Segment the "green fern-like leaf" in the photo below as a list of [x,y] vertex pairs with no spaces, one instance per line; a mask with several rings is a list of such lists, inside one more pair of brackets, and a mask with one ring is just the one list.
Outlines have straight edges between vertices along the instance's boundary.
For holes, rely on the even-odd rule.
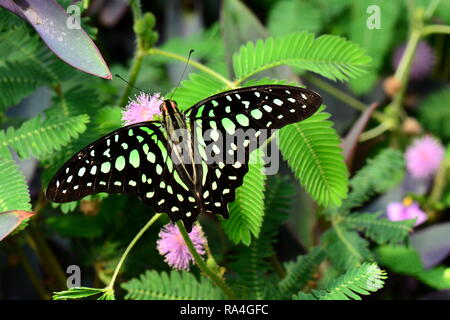
[[[349,33],[350,39],[364,48],[369,55],[374,59],[369,69],[369,73],[362,76],[350,80],[350,86],[352,90],[359,94],[367,93],[373,86],[378,78],[378,72],[381,67],[386,54],[387,54],[395,35],[395,27],[402,5],[400,1],[382,0],[361,0],[352,2],[352,18],[349,27]],[[375,5],[379,7],[381,12],[381,28],[375,28],[369,29],[366,25],[369,16],[367,10],[371,5]]]
[[198,280],[193,274],[186,272],[171,271],[170,274],[163,272],[159,273],[153,270],[148,270],[137,279],[136,278],[122,284],[121,287],[128,292],[124,299],[143,300],[217,300],[225,298],[222,291],[216,287],[208,280],[202,277]]
[[30,198],[27,185],[24,177],[17,166],[14,161],[2,159],[0,157],[0,212],[3,212],[13,210],[18,210],[31,211]]
[[65,117],[72,116],[76,116],[86,114],[92,117],[96,115],[100,110],[97,94],[94,89],[88,89],[81,86],[77,86],[64,91],[62,91],[60,95],[56,96],[52,99],[52,106],[46,110],[47,117],[54,117],[61,116],[61,113]]
[[[33,68],[39,70],[43,74],[50,79],[55,80],[61,80],[66,79],[73,74],[72,69],[54,55],[43,43],[35,32],[30,30],[29,26],[11,28],[0,37],[0,55],[3,59],[0,63],[1,66],[8,62],[14,62],[19,63],[25,67],[33,66]],[[33,69],[30,70],[32,73]]]
[[286,276],[278,283],[278,287],[281,297],[286,298],[290,297],[296,292],[297,292],[303,288],[311,278],[317,267],[325,258],[325,253],[323,249],[319,248],[315,248],[305,255],[300,255],[295,261],[286,263],[285,266],[286,272]]
[[267,77],[262,77],[264,78],[256,79],[250,79],[244,83],[243,83],[242,87],[254,86],[263,85],[277,84],[280,85],[288,85],[299,86],[298,83],[293,82],[289,83],[288,81],[283,79],[279,80],[280,79],[274,79]]
[[70,288],[67,290],[58,292],[54,292],[53,296],[53,300],[61,300],[80,299],[89,297],[95,295],[103,294],[105,293],[105,289],[101,289],[86,287],[72,287],[74,288]]
[[0,38],[0,55],[2,58],[0,65],[4,65],[5,61],[16,61],[33,60],[37,58],[36,53],[39,49],[41,45],[39,41],[37,36],[31,36],[30,30],[28,26],[23,26],[21,27],[13,27],[6,31],[1,33]]
[[250,154],[249,163],[249,170],[244,179],[243,185],[236,190],[236,197],[234,202],[229,205],[230,218],[222,222],[222,225],[229,238],[236,244],[241,242],[248,246],[251,242],[251,235],[257,238],[259,235],[263,220],[264,214],[264,190],[266,177],[263,172],[263,163],[261,157],[261,151],[256,150]]
[[356,267],[349,270],[343,275],[332,281],[328,284],[326,290],[313,290],[312,294],[301,293],[293,297],[294,299],[299,300],[311,299],[322,300],[348,300],[352,299],[357,300],[361,300],[361,295],[368,295],[372,292],[378,291],[380,289],[384,286],[384,281],[387,277],[385,271],[381,270],[375,263],[365,263],[360,266]]
[[273,269],[268,259],[276,254],[273,248],[274,242],[280,226],[288,217],[288,212],[292,200],[293,186],[286,177],[274,176],[270,176],[268,183],[271,187],[266,190],[265,207],[265,215],[259,238],[253,239],[250,246],[241,246],[234,257],[230,267],[238,275],[236,287],[242,291],[241,295],[247,299],[264,299],[273,298],[267,295],[271,291],[269,287],[268,273]]
[[409,232],[411,232],[415,222],[414,219],[401,221],[391,221],[385,218],[379,218],[380,214],[364,213],[363,214],[355,213],[346,217],[342,223],[347,228],[352,228],[363,231],[365,235],[379,244],[392,243],[397,243],[405,240]]
[[43,85],[49,83],[51,79],[41,68],[28,61],[22,62],[8,62],[4,65],[0,67],[0,92],[2,93],[0,96],[0,111],[2,111],[9,107],[14,105],[33,92],[39,85]]
[[0,90],[2,94],[0,98],[0,111],[16,104],[35,90],[39,85],[48,85],[53,81],[66,79],[74,74],[70,66],[60,60],[44,45],[35,32],[31,32],[29,26],[22,25],[22,26],[10,28],[0,36],[0,55],[2,59],[0,62]]
[[294,193],[294,187],[291,180],[288,177],[277,175],[275,176],[270,176],[269,175],[267,185],[271,187],[266,189],[265,208],[266,215],[264,221],[262,229],[262,235],[272,243],[275,236],[278,233],[280,225],[288,218],[292,202],[292,196]]
[[284,0],[276,3],[270,12],[268,20],[268,28],[272,36],[284,36],[292,32],[307,31],[315,33],[321,29],[322,25],[322,15],[319,7],[315,3],[295,0]]
[[308,192],[317,202],[325,207],[335,205],[339,206],[342,200],[346,195],[348,187],[348,174],[341,151],[339,138],[332,126],[331,122],[326,120],[331,116],[321,108],[315,115],[303,121],[296,124],[290,125],[280,130],[280,149],[284,158],[288,163],[297,177]]
[[282,38],[269,38],[265,40],[260,39],[255,43],[249,42],[241,47],[239,51],[233,55],[233,66],[236,77],[241,82],[257,73],[276,66],[287,65],[297,67],[303,70],[312,71],[334,80],[345,80],[361,75],[371,60],[358,45],[337,36],[324,35],[315,39],[313,34],[305,32],[300,33],[294,33]]
[[419,110],[419,117],[423,125],[433,133],[445,139],[450,140],[450,127],[448,124],[448,120],[450,117],[450,108],[448,103],[450,100],[450,92],[449,88],[445,88],[431,94],[424,100],[420,103]]
[[66,144],[72,139],[77,137],[86,130],[86,125],[89,120],[88,115],[80,115],[80,116],[64,118],[55,118],[44,120],[42,117],[38,116],[22,124],[21,128],[15,129],[11,127],[4,131],[0,131],[0,157],[9,158],[10,154],[8,147],[14,148],[18,153],[21,158],[27,158],[31,156],[40,157],[61,149],[62,146]]
[[0,31],[4,32],[12,28],[13,27],[22,26],[20,27],[26,26],[26,25],[25,21],[24,21],[17,16],[11,12],[6,10],[1,10],[0,13]]
[[[227,88],[225,83],[205,73],[194,73],[189,76],[189,80],[182,81],[181,85],[176,91],[172,99],[178,102],[180,110],[186,109],[198,102],[214,94],[216,94],[226,90]],[[167,96],[170,97],[171,93],[167,94]]]
[[351,179],[350,184],[352,189],[343,205],[338,212],[345,213],[351,209],[361,205],[371,197],[377,194],[387,191],[399,183],[403,179],[404,173],[404,160],[403,155],[400,151],[392,149],[385,149],[376,156],[368,160],[366,165]]
[[359,265],[362,261],[372,259],[372,254],[368,248],[369,243],[364,239],[355,231],[346,229],[338,223],[331,229],[323,234],[321,238],[325,245],[326,252],[328,257],[336,268],[344,270]]

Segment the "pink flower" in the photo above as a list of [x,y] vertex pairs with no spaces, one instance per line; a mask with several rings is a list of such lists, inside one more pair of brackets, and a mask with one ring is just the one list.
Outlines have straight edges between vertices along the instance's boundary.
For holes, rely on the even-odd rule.
[[140,93],[135,100],[131,100],[125,108],[122,114],[122,120],[124,123],[124,125],[128,125],[140,122],[153,120],[154,117],[161,114],[160,107],[163,101],[158,92],[152,96],[148,94],[144,93]]
[[425,212],[420,209],[418,203],[414,202],[411,197],[406,197],[402,202],[398,202],[390,203],[387,208],[387,216],[389,220],[394,221],[400,221],[410,219],[416,219],[415,227],[423,223],[427,220],[427,216]]
[[[157,249],[161,255],[165,256],[165,262],[174,269],[181,270],[189,270],[190,262],[194,260],[177,226],[170,223],[163,227],[159,234],[160,239],[157,242]],[[206,239],[200,226],[194,224],[192,231],[188,234],[197,252],[201,255],[205,254]]]
[[[417,47],[415,56],[411,66],[410,75],[411,80],[419,80],[428,76],[431,72],[433,68],[435,62],[435,58],[433,50],[425,41],[420,41]],[[395,50],[392,63],[394,68],[397,68],[404,53],[406,45],[402,45]]]
[[416,140],[407,150],[405,155],[407,168],[410,174],[415,178],[424,178],[432,176],[438,169],[444,157],[444,149],[440,142],[430,136],[426,136]]

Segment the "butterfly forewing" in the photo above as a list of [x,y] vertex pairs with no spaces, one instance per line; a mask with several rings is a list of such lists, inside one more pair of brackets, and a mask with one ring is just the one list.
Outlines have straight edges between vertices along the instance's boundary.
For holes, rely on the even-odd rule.
[[290,123],[295,123],[305,119],[315,113],[320,106],[322,101],[320,96],[312,91],[298,87],[279,85],[269,85],[251,87],[233,90],[215,95],[198,103],[186,111],[187,115],[191,122],[191,130],[196,130],[199,143],[207,146],[204,158],[208,165],[203,193],[207,211],[222,214],[225,218],[228,216],[227,203],[234,201],[236,188],[242,185],[244,176],[248,170],[249,154],[264,143],[275,131]]
[[146,122],[130,125],[115,131],[101,138],[75,155],[61,168],[48,185],[46,192],[47,199],[54,202],[67,202],[81,199],[85,196],[101,192],[131,194],[137,195],[142,201],[156,212],[168,213],[172,220],[176,221],[181,218],[191,224],[196,220],[198,213],[198,204],[194,202],[189,188],[174,171],[174,167],[167,149],[167,144],[159,123]]

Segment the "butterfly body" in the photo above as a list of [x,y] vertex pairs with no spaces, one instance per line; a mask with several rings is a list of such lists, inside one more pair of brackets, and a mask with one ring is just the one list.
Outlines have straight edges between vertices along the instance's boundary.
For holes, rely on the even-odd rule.
[[81,199],[87,195],[101,192],[131,194],[139,197],[142,202],[157,212],[167,213],[173,221],[182,220],[189,231],[200,213],[209,212],[228,218],[228,203],[234,201],[236,188],[242,185],[244,176],[248,170],[249,154],[267,140],[274,131],[288,124],[303,120],[314,114],[321,104],[321,97],[312,91],[298,87],[278,85],[269,85],[237,89],[218,94],[203,100],[183,112],[179,110],[175,101],[165,99],[160,108],[162,116],[160,121],[150,121],[132,124],[119,129],[99,139],[76,154],[58,171],[50,182],[46,191],[47,198],[54,202],[67,202]]

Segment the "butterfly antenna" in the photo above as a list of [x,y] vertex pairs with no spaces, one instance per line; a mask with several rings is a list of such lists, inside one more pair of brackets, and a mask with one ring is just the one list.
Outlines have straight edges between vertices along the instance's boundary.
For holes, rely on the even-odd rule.
[[132,84],[128,81],[124,79],[121,75],[117,74],[115,74],[115,76],[126,83],[133,88],[141,92],[148,94],[154,98],[158,99],[159,100],[164,101],[164,99],[162,99],[153,95],[152,93],[148,92],[137,87]]
[[191,49],[188,55],[188,58],[183,71],[178,81],[177,85],[171,95],[169,99],[170,100],[171,100],[180,84],[183,77],[186,71],[189,64],[190,58],[192,54],[194,51],[195,50]]

